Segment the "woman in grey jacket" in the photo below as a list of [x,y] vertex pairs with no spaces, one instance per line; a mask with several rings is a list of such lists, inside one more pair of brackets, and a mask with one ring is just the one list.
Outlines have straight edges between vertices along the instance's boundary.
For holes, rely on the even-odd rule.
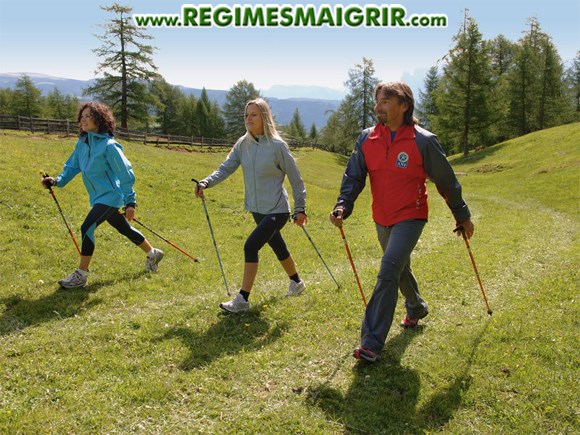
[[286,175],[289,179],[294,197],[294,223],[301,226],[307,223],[305,209],[306,190],[297,165],[288,148],[277,132],[270,107],[265,100],[258,98],[247,103],[245,107],[245,118],[246,132],[236,143],[224,162],[209,176],[199,182],[196,188],[196,196],[201,197],[204,189],[212,187],[229,177],[241,164],[243,172],[245,189],[244,207],[252,213],[257,226],[247,239],[244,247],[245,261],[243,278],[240,292],[233,300],[219,304],[221,308],[229,312],[238,313],[247,311],[250,306],[248,299],[258,271],[258,252],[268,242],[290,279],[287,296],[297,296],[305,290],[305,282],[299,278],[295,263],[287,248],[280,231],[289,220],[291,210],[287,191],[283,184]]

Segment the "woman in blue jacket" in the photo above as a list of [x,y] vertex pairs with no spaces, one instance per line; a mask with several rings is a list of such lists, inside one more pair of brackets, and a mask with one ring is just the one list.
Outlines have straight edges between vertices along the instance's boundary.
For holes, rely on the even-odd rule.
[[229,312],[240,313],[249,310],[250,304],[248,299],[258,270],[258,252],[268,242],[290,279],[287,296],[298,296],[305,290],[305,283],[299,276],[293,259],[280,232],[290,218],[290,205],[287,192],[283,184],[287,175],[292,187],[294,202],[294,223],[301,226],[307,223],[307,216],[305,212],[306,190],[300,173],[287,145],[281,138],[277,132],[270,107],[265,100],[258,98],[247,103],[245,107],[245,117],[246,133],[238,140],[225,160],[212,174],[199,182],[196,189],[196,196],[201,197],[204,189],[212,187],[226,179],[241,165],[243,171],[245,192],[244,203],[246,210],[250,211],[256,224],[255,228],[246,241],[244,248],[245,263],[241,289],[234,299],[220,304],[221,308]]
[[[121,145],[114,139],[115,119],[109,107],[99,102],[88,102],[81,107],[78,114],[80,135],[73,152],[64,165],[64,171],[55,178],[44,176],[41,182],[47,188],[52,186],[63,187],[80,173],[89,195],[91,209],[81,227],[82,239],[80,265],[70,276],[58,282],[64,288],[86,287],[88,279],[88,270],[95,247],[94,230],[102,223],[106,221],[144,251],[147,255],[145,266],[147,271],[156,271],[163,256],[162,250],[153,248],[143,235],[127,222],[133,220],[136,204],[136,194],[133,188],[135,177],[130,163],[124,155]],[[119,208],[125,206],[125,215],[119,214]]]

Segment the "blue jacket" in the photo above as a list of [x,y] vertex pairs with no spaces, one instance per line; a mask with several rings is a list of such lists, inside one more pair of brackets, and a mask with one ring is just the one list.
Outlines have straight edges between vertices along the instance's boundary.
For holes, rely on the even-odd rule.
[[98,203],[118,208],[136,203],[136,194],[133,188],[135,177],[130,163],[124,155],[122,146],[111,135],[89,132],[80,136],[73,152],[64,165],[63,172],[56,179],[56,187],[65,187],[77,174],[82,173],[83,182],[88,192],[91,207]]

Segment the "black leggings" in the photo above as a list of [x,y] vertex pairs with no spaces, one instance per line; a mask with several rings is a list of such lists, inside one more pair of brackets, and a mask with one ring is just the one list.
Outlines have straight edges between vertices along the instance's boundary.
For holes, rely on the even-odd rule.
[[280,261],[286,260],[290,255],[280,231],[289,220],[289,213],[280,213],[264,215],[257,213],[252,214],[257,226],[247,239],[244,246],[245,262],[254,263],[258,263],[258,251],[267,243],[268,243]]
[[130,226],[124,215],[120,214],[117,208],[108,206],[103,204],[95,204],[88,214],[81,226],[82,240],[81,255],[86,256],[92,256],[94,251],[95,245],[94,230],[102,223],[106,221],[120,233],[125,236],[136,245],[140,245],[145,241],[145,237],[137,230]]

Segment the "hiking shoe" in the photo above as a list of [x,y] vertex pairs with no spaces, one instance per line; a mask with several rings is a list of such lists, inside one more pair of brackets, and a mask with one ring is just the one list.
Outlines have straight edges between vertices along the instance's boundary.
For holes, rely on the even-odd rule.
[[67,289],[77,288],[86,286],[88,281],[88,274],[80,269],[76,269],[74,272],[67,277],[59,281],[60,286]]
[[380,361],[380,356],[369,349],[367,349],[362,346],[360,346],[360,348],[354,350],[353,353],[353,357],[359,360],[363,360],[368,362],[373,363]]
[[407,314],[403,320],[402,320],[400,325],[405,328],[414,328],[418,325],[418,321],[428,315],[428,311],[426,311],[422,316],[415,318],[409,317]]
[[305,289],[305,284],[303,280],[300,280],[297,284],[295,281],[291,280],[288,289],[287,296],[297,296],[301,294]]
[[227,311],[233,313],[240,313],[248,311],[250,307],[249,301],[245,300],[241,294],[237,294],[231,301],[227,302],[220,303],[219,307]]
[[162,259],[164,255],[164,253],[162,250],[154,248],[153,250],[153,254],[150,256],[148,255],[146,260],[145,267],[146,272],[157,272],[158,268],[158,264]]

